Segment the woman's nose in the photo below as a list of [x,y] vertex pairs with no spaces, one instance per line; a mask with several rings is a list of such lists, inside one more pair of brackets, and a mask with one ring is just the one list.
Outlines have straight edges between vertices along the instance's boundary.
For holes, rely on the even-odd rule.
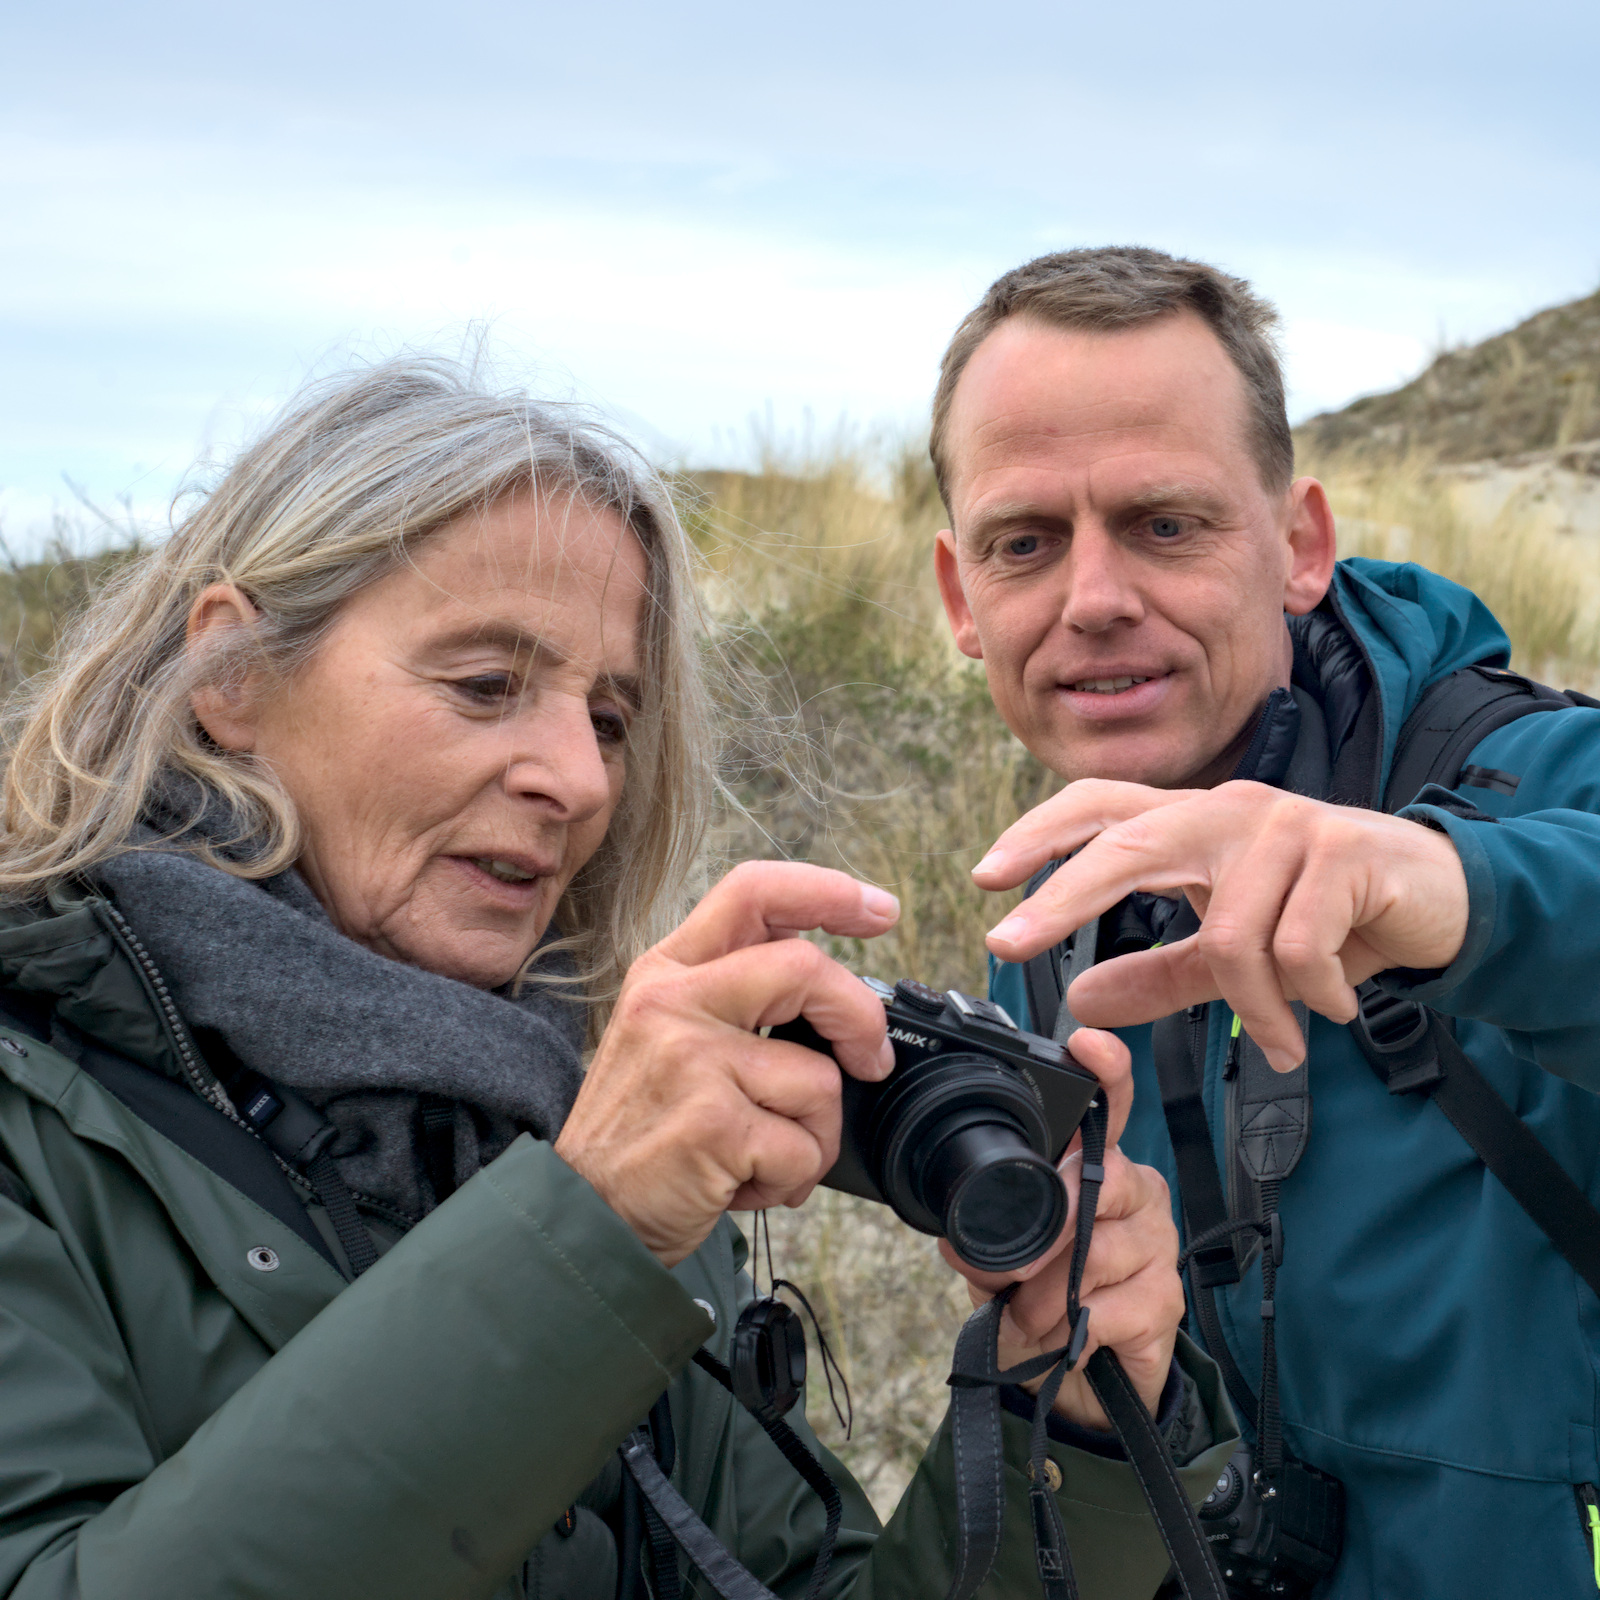
[[537,713],[520,722],[516,747],[507,766],[505,783],[512,795],[549,802],[563,822],[576,823],[586,820],[611,802],[611,778],[587,701],[561,696],[541,705]]

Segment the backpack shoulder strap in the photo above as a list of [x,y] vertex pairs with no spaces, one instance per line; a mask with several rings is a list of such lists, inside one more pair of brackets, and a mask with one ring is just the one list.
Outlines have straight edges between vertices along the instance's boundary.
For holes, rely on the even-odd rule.
[[1527,714],[1588,703],[1588,697],[1556,690],[1504,669],[1479,664],[1456,671],[1429,688],[1422,696],[1401,730],[1382,808],[1391,814],[1410,803],[1429,782],[1456,789],[1467,756],[1489,733]]
[[1389,995],[1370,979],[1358,988],[1360,1011],[1350,1029],[1370,1065],[1392,1094],[1419,1093],[1430,1097],[1572,1268],[1600,1296],[1600,1212],[1456,1042],[1444,1020],[1417,1002]]
[[[1600,1212],[1461,1049],[1444,1019],[1419,1003],[1387,994],[1371,979],[1359,988],[1360,1012],[1350,1028],[1365,1057],[1392,1093],[1420,1093],[1431,1098],[1568,1263],[1600,1296]],[[1577,691],[1559,691],[1503,669],[1477,665],[1448,675],[1425,693],[1402,729],[1383,805],[1392,814],[1431,783],[1454,790],[1467,772],[1487,786],[1515,789],[1515,776],[1462,766],[1476,745],[1495,730],[1528,714],[1597,704]]]

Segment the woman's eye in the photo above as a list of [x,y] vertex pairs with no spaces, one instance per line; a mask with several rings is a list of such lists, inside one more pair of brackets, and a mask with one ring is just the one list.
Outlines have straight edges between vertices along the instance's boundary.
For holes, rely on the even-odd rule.
[[455,681],[454,688],[468,699],[480,705],[499,704],[510,698],[515,692],[514,680],[506,673],[476,675],[472,677]]
[[1035,535],[1019,535],[1008,540],[1006,544],[1006,550],[1009,555],[1016,557],[1027,557],[1037,553],[1039,546],[1039,538]]
[[591,713],[591,721],[602,744],[618,745],[625,743],[628,729],[626,720],[620,713],[597,709]]
[[1159,516],[1151,519],[1149,526],[1152,533],[1157,537],[1163,539],[1175,538],[1182,533],[1183,527],[1179,518],[1168,516]]

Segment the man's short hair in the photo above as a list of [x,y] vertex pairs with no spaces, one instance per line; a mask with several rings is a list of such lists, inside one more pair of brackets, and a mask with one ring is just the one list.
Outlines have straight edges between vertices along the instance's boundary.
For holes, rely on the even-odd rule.
[[956,385],[975,350],[1003,321],[1020,315],[1062,329],[1111,332],[1138,327],[1189,310],[1201,317],[1217,337],[1244,380],[1250,417],[1250,443],[1264,486],[1273,493],[1286,490],[1294,474],[1293,443],[1286,412],[1282,368],[1273,335],[1280,321],[1276,309],[1244,281],[1201,263],[1141,247],[1101,247],[1058,252],[1042,256],[1000,277],[958,327],[943,357],[933,408],[930,449],[941,496],[950,508],[946,435]]

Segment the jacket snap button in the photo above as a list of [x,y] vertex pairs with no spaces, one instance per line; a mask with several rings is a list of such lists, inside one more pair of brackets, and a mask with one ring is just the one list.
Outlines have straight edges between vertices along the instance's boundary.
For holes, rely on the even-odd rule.
[[705,1299],[697,1298],[693,1301],[710,1319],[715,1327],[717,1320],[716,1310],[713,1305]]
[[280,1266],[280,1257],[271,1247],[257,1246],[247,1251],[246,1259],[250,1266],[259,1272],[273,1272]]
[[[1062,1474],[1057,1464],[1052,1460],[1047,1458],[1044,1464],[1044,1476],[1047,1487],[1052,1492],[1059,1491],[1062,1485]],[[1026,1472],[1031,1482],[1035,1476],[1032,1461],[1026,1463]]]
[[26,1057],[28,1053],[27,1048],[15,1040],[8,1038],[0,1038],[0,1048],[4,1048],[7,1052],[20,1057]]

